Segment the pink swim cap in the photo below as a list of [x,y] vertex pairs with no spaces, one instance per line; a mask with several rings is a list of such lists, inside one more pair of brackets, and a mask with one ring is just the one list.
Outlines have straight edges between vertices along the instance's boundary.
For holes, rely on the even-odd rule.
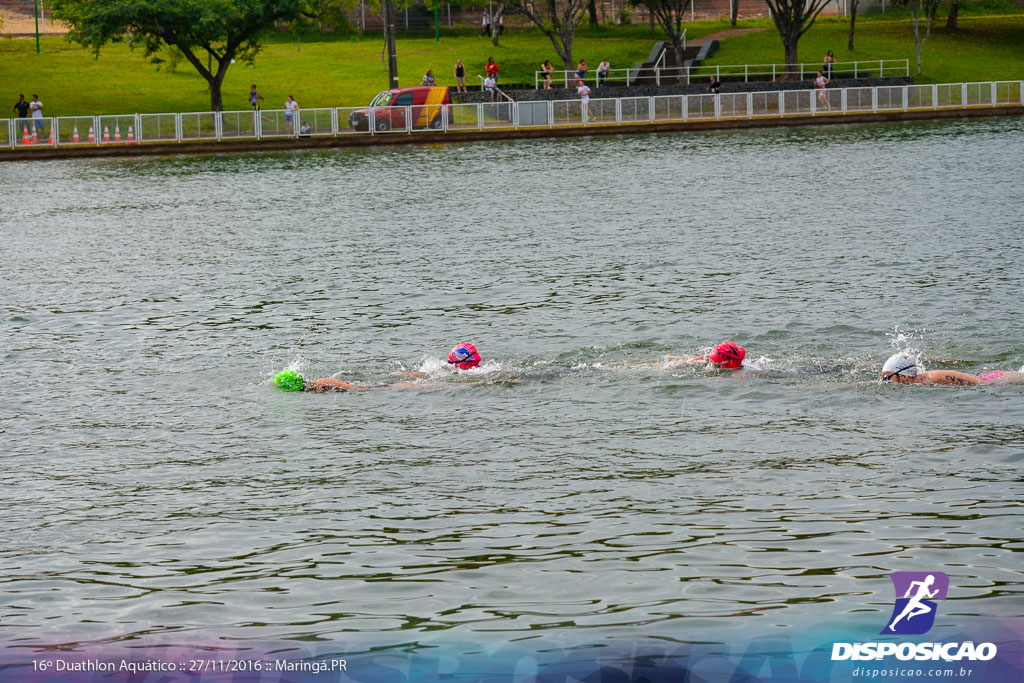
[[448,356],[447,363],[456,365],[459,369],[470,369],[478,366],[481,361],[481,357],[474,345],[469,343],[460,343],[453,347]]
[[723,368],[730,369],[738,369],[742,367],[742,362],[745,357],[745,349],[733,342],[724,342],[716,346],[708,358],[712,362]]

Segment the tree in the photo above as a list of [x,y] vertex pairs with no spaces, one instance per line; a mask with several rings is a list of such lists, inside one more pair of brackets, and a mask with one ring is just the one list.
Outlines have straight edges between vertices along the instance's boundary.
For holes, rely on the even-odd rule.
[[586,12],[586,7],[589,0],[538,0],[513,0],[505,4],[509,9],[524,15],[550,39],[557,54],[563,59],[565,70],[574,70],[572,55],[572,47],[575,31]]
[[848,38],[848,49],[853,52],[854,49],[854,32],[857,10],[859,0],[849,0],[850,22]]
[[140,42],[144,45],[146,57],[157,66],[163,61],[158,55],[164,46],[176,47],[209,84],[212,111],[222,111],[221,87],[230,65],[235,60],[251,64],[261,48],[258,38],[260,34],[280,23],[293,24],[312,19],[336,25],[344,24],[344,15],[337,0],[208,0],[201,2],[193,0],[52,0],[52,17],[71,26],[68,39],[93,50],[97,57],[103,46],[124,41],[129,34],[133,37],[132,48]]
[[740,0],[731,0],[730,14],[731,22],[731,26],[737,26],[738,10]]
[[590,26],[595,27],[599,27],[599,20],[596,5],[596,0],[589,0],[588,6],[589,22]]
[[[930,28],[938,7],[940,0],[900,0],[900,4],[906,5],[910,9],[911,26],[915,41],[916,57],[916,74],[921,75],[921,54],[924,43],[930,34]],[[923,37],[921,36],[920,27],[922,15],[924,16],[925,28]]]
[[633,0],[634,5],[643,5],[656,20],[669,37],[675,57],[677,67],[683,65],[683,55],[682,38],[683,32],[682,25],[692,0]]
[[505,2],[498,2],[497,9],[492,19],[491,30],[492,36],[491,38],[493,46],[498,47],[501,30],[499,20],[504,20],[502,19],[505,9]]
[[958,13],[960,4],[959,0],[954,0],[951,4],[949,14],[947,20],[946,29],[950,31],[958,31]]
[[822,10],[831,0],[766,0],[773,20],[778,30],[785,49],[786,74],[783,78],[787,80],[798,78],[792,74],[799,73],[799,63],[797,49],[799,39],[809,30]]

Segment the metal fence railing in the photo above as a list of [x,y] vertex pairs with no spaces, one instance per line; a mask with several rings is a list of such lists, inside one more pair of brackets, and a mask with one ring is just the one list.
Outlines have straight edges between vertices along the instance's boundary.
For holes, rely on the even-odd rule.
[[[785,64],[714,65],[682,67],[669,67],[661,66],[612,69],[602,74],[590,69],[582,75],[572,70],[551,71],[551,87],[573,88],[579,79],[596,88],[605,86],[666,85],[680,82],[686,84],[709,80],[712,75],[717,79],[735,82],[774,81],[783,77],[800,80],[811,79],[824,68],[820,62],[798,64],[791,69]],[[910,76],[909,59],[891,60],[863,60],[833,64],[829,79]],[[535,89],[545,88],[546,75],[544,71],[535,71]]]
[[299,110],[289,121],[283,111],[252,111],[106,115],[29,119],[8,119],[0,125],[0,149],[13,149],[228,140],[350,135],[409,134],[419,131],[453,131],[626,124],[747,118],[832,115],[977,107],[1024,106],[1024,80],[947,84],[834,88],[612,98],[570,99],[547,101],[508,101],[442,105],[328,108]]

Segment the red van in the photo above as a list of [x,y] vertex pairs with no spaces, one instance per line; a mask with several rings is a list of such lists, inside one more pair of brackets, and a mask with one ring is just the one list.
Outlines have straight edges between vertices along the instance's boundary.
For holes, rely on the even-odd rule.
[[[451,102],[449,87],[420,86],[414,87],[388,90],[378,93],[369,104],[369,108],[353,111],[349,118],[349,126],[356,131],[368,131],[370,124],[370,111],[373,111],[373,123],[375,131],[386,131],[394,129],[406,130],[407,126],[406,118],[407,112],[411,112],[412,128],[443,128],[443,113]],[[411,111],[404,108],[411,107]]]

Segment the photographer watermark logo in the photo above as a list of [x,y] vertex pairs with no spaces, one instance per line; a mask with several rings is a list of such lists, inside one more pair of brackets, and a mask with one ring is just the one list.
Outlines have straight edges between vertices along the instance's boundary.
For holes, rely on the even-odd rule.
[[937,611],[936,600],[945,600],[949,585],[949,578],[945,573],[937,572],[895,572],[890,575],[896,594],[895,606],[886,627],[882,630],[881,634],[917,635],[926,633],[933,626]]

